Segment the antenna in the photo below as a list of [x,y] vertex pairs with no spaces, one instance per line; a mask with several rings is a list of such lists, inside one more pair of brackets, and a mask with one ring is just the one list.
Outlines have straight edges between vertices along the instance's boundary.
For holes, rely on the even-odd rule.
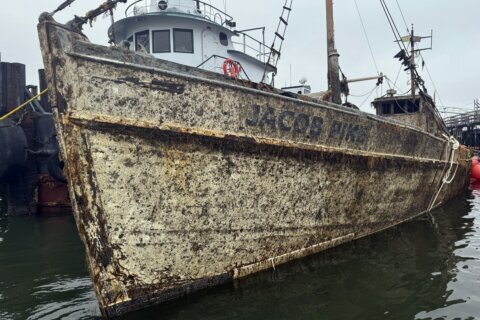
[[[397,40],[397,42],[412,43],[412,42],[415,44],[419,43],[424,39],[430,39],[430,46],[425,48],[419,48],[414,50],[415,53],[418,53],[422,51],[429,50],[433,50],[433,28],[431,31],[431,35],[429,36],[416,36],[412,33],[408,35],[401,38],[401,40]],[[412,32],[414,28],[412,23],[412,25]]]
[[[411,89],[413,100],[415,101],[416,92],[417,84],[417,79],[415,59],[416,54],[422,51],[428,50],[432,50],[433,46],[433,30],[431,30],[431,36],[422,37],[420,36],[415,36],[414,31],[414,25],[412,24],[411,32],[410,35],[402,37],[401,41],[405,43],[410,43],[410,49],[411,49],[409,58],[410,62],[408,69],[410,69],[411,75]],[[416,49],[416,45],[422,41],[422,39],[431,39],[430,48]]]
[[[416,89],[420,86],[424,87],[424,81],[420,76],[417,70],[417,66],[415,62],[415,56],[416,54],[426,50],[432,50],[433,46],[433,29],[430,36],[416,36],[414,32],[414,27],[412,23],[412,27],[409,35],[401,37],[394,42],[398,43],[402,50],[394,56],[399,59],[405,67],[404,71],[410,70],[411,78],[411,92],[414,101],[416,97]],[[419,43],[424,39],[430,39],[430,47],[422,48],[417,48]],[[405,43],[409,43],[410,47],[410,51],[408,54],[407,46],[406,48]],[[423,91],[426,91],[425,87]],[[424,61],[422,65],[424,65]]]

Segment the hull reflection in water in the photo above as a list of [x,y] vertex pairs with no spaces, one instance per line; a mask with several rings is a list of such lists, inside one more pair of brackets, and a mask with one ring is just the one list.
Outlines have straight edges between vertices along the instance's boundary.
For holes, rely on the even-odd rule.
[[78,237],[74,220],[72,216],[43,218],[31,217],[5,217],[4,211],[0,211],[0,319],[4,320],[29,319],[91,319],[100,314],[93,289],[91,280],[85,268],[84,249]]
[[[480,184],[477,189],[434,212],[436,222],[425,220],[415,221],[374,236],[354,242],[306,259],[278,267],[275,272],[269,271],[220,287],[200,292],[189,297],[154,308],[131,314],[121,319],[316,319],[434,319],[443,317],[465,319],[474,318],[480,314],[480,218]],[[73,218],[69,217],[41,219],[35,218],[10,218],[8,222],[0,215],[0,279],[0,319],[96,319],[100,314],[91,283],[85,270],[83,248],[76,234]]]

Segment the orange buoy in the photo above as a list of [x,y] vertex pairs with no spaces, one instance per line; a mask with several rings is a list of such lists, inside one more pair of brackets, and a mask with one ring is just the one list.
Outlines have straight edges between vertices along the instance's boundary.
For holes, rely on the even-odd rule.
[[226,59],[224,62],[223,67],[224,75],[232,77],[236,79],[241,71],[241,67],[239,63],[231,59]]
[[476,179],[474,180],[479,180],[480,182],[480,164],[476,164],[478,165],[473,166],[471,172],[471,178]]

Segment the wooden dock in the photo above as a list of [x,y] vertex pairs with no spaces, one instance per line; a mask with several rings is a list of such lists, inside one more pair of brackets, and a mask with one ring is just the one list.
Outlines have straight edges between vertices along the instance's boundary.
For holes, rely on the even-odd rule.
[[463,144],[471,148],[476,149],[480,149],[480,104],[476,100],[474,111],[468,112],[445,118],[444,120],[448,129],[453,136],[459,141]]

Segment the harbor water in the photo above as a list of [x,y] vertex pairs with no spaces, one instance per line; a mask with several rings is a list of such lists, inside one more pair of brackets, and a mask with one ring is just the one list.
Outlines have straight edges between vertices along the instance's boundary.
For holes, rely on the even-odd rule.
[[[419,219],[381,233],[277,268],[229,284],[199,292],[179,300],[129,315],[122,319],[361,319],[480,319],[480,186],[474,186],[462,196],[434,212],[433,219]],[[101,319],[92,285],[85,264],[83,247],[78,237],[74,220],[72,216],[50,217],[6,217],[3,207],[0,216],[0,319]]]

